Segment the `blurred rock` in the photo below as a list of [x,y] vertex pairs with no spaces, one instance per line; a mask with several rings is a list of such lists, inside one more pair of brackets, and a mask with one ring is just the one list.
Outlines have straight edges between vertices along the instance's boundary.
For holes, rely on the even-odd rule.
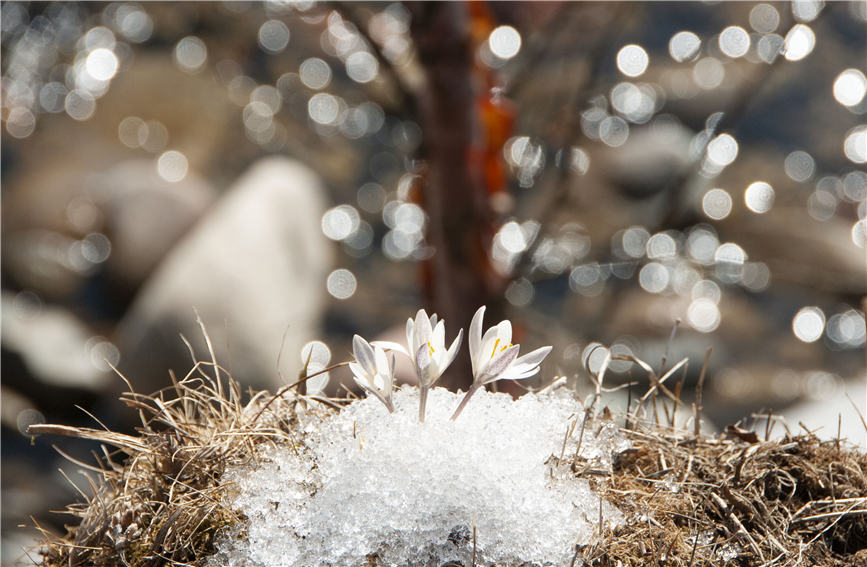
[[155,161],[148,159],[134,159],[112,166],[102,164],[97,173],[87,174],[73,166],[60,168],[66,175],[66,181],[44,179],[57,185],[40,186],[33,197],[18,204],[28,209],[25,218],[14,219],[4,236],[4,265],[17,285],[41,294],[51,301],[67,302],[80,292],[85,280],[98,273],[105,276],[105,286],[115,300],[124,306],[160,260],[201,216],[215,198],[216,191],[192,172],[176,183],[170,183],[158,175]]
[[[79,319],[72,313],[60,307],[44,305],[28,298],[35,298],[34,294],[15,294],[2,292],[2,340],[4,348],[20,356],[30,375],[41,383],[42,387],[48,386],[97,392],[105,389],[111,380],[104,358],[112,359],[111,344],[97,336]],[[13,377],[5,376],[3,381],[9,384]],[[35,391],[39,391],[40,387],[36,386]]]
[[606,148],[601,152],[608,178],[628,197],[641,199],[653,196],[668,188],[675,179],[682,175],[689,162],[690,148],[693,132],[675,120],[659,120],[649,126],[633,128],[625,144],[616,148]]
[[[805,433],[798,423],[803,423],[821,439],[837,439],[839,423],[839,437],[862,449],[867,449],[867,426],[862,420],[867,419],[867,377],[862,376],[845,382],[833,383],[834,387],[830,396],[803,402],[781,411],[790,430],[794,434]],[[785,433],[784,428],[778,426],[773,437],[780,437]],[[818,379],[825,373],[815,373]]]
[[138,390],[151,390],[167,385],[169,368],[182,377],[192,365],[190,354],[178,334],[182,333],[194,346],[198,360],[210,359],[194,315],[195,307],[206,327],[220,363],[245,385],[271,388],[279,383],[276,361],[281,348],[281,338],[286,331],[280,369],[287,380],[298,373],[298,354],[305,343],[317,337],[326,295],[324,281],[331,263],[331,251],[320,229],[320,220],[326,208],[325,191],[318,177],[304,165],[282,158],[266,158],[250,168],[169,255],[147,283],[120,324],[118,334],[122,369]]
[[111,242],[111,254],[106,263],[110,278],[120,286],[135,290],[147,277],[165,255],[180,238],[200,217],[216,198],[215,189],[199,178],[190,174],[178,183],[168,182],[159,176],[152,160],[138,159],[120,163],[105,174],[94,200],[104,215],[104,231]]

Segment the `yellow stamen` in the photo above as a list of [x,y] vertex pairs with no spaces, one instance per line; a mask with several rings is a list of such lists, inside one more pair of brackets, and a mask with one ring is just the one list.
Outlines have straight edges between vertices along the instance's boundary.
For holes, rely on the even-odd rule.
[[502,352],[514,345],[510,343],[506,345],[505,343],[498,351],[498,347],[500,342],[500,338],[497,338],[494,345],[491,356],[491,360],[497,353],[498,352]]
[[435,350],[433,346],[431,344],[429,340],[427,343],[429,347],[430,351],[430,355],[432,356],[434,354]]
[[497,338],[494,345],[491,356],[491,360],[494,357],[497,351],[497,347],[499,344],[500,340],[501,339]]

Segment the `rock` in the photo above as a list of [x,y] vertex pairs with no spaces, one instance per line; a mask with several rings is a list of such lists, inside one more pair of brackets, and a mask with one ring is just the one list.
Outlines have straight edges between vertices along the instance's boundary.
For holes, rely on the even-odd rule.
[[[862,420],[867,418],[867,378],[863,376],[846,381],[836,381],[832,374],[822,372],[814,372],[808,379],[808,388],[811,380],[817,383],[820,390],[829,390],[827,395],[816,396],[812,399],[787,408],[781,412],[792,434],[801,434],[805,433],[798,423],[802,423],[822,440],[837,439],[839,422],[839,438],[848,440],[852,444],[863,449],[867,448],[867,426]],[[783,427],[777,427],[774,437],[781,437],[785,432]]]
[[99,186],[94,200],[104,215],[104,230],[111,242],[111,254],[105,264],[112,282],[135,291],[173,246],[200,217],[216,198],[215,190],[200,178],[191,174],[175,184],[159,177],[154,160],[138,159],[123,162],[107,171]]
[[609,180],[615,184],[625,196],[638,199],[651,197],[668,188],[678,177],[682,175],[689,164],[690,144],[694,133],[674,120],[667,120],[648,126],[633,128],[625,144],[616,148],[607,148],[601,152],[602,161],[606,166],[605,173]]
[[266,158],[249,169],[168,256],[147,283],[118,327],[118,343],[122,356],[121,368],[137,389],[150,391],[168,384],[170,368],[182,377],[192,365],[190,354],[178,334],[183,334],[193,345],[198,360],[210,360],[201,332],[196,322],[195,309],[206,327],[219,361],[241,384],[259,387],[273,387],[281,384],[276,366],[282,338],[286,332],[280,370],[288,381],[298,373],[298,354],[305,343],[320,336],[318,330],[326,296],[324,282],[331,263],[331,251],[320,229],[320,220],[326,208],[325,191],[318,177],[304,165],[282,158]]
[[[3,347],[19,355],[29,374],[41,384],[34,393],[47,386],[96,392],[104,390],[114,379],[108,374],[109,367],[102,362],[106,358],[115,363],[113,348],[104,338],[97,337],[80,319],[64,308],[41,304],[32,292],[14,294],[4,291],[2,295],[2,309],[4,313],[2,320]],[[12,381],[13,376],[5,376],[6,382]]]

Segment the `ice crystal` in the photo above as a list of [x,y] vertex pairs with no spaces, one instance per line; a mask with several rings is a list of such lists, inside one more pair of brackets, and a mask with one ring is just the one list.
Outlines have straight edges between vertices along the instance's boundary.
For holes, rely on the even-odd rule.
[[[568,392],[524,396],[514,402],[508,395],[481,391],[457,421],[448,420],[461,396],[439,388],[430,391],[427,422],[417,421],[418,390],[408,387],[394,393],[395,414],[373,398],[357,401],[324,419],[310,418],[296,447],[269,447],[254,466],[229,471],[225,479],[238,489],[233,505],[249,519],[243,527],[221,539],[214,562],[224,565],[290,566],[421,565],[440,567],[448,562],[470,566],[475,546],[478,566],[568,565],[578,544],[588,543],[598,534],[600,506],[606,525],[621,521],[621,513],[598,497],[586,480],[575,478],[568,464],[557,464],[562,453],[570,464],[575,454],[584,413],[580,405]],[[612,428],[594,424],[582,429],[581,457],[606,460],[626,445]],[[572,434],[564,449],[564,438],[571,429]]]

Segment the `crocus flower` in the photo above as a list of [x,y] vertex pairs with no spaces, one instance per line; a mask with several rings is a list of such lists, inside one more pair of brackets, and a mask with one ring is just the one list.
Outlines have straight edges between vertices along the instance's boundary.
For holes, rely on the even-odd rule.
[[447,349],[445,343],[445,332],[444,321],[438,320],[436,313],[429,317],[423,308],[417,312],[415,319],[409,318],[406,325],[407,349],[397,343],[381,341],[376,344],[385,348],[399,351],[409,356],[412,360],[419,380],[420,394],[419,421],[424,421],[427,396],[430,389],[454,360],[457,354],[462,339],[463,328],[452,343]]
[[469,335],[470,355],[473,373],[473,382],[451,419],[456,419],[472,396],[480,387],[501,379],[522,380],[533,376],[539,372],[541,363],[553,348],[550,346],[542,347],[518,358],[519,346],[511,344],[512,332],[511,323],[506,319],[482,334],[483,319],[485,306],[481,306],[475,313],[470,326]]
[[390,412],[394,413],[394,407],[392,399],[392,394],[394,379],[394,357],[389,361],[384,350],[379,346],[372,346],[364,339],[356,334],[353,338],[353,353],[356,361],[349,364],[354,380],[359,386],[382,402]]

